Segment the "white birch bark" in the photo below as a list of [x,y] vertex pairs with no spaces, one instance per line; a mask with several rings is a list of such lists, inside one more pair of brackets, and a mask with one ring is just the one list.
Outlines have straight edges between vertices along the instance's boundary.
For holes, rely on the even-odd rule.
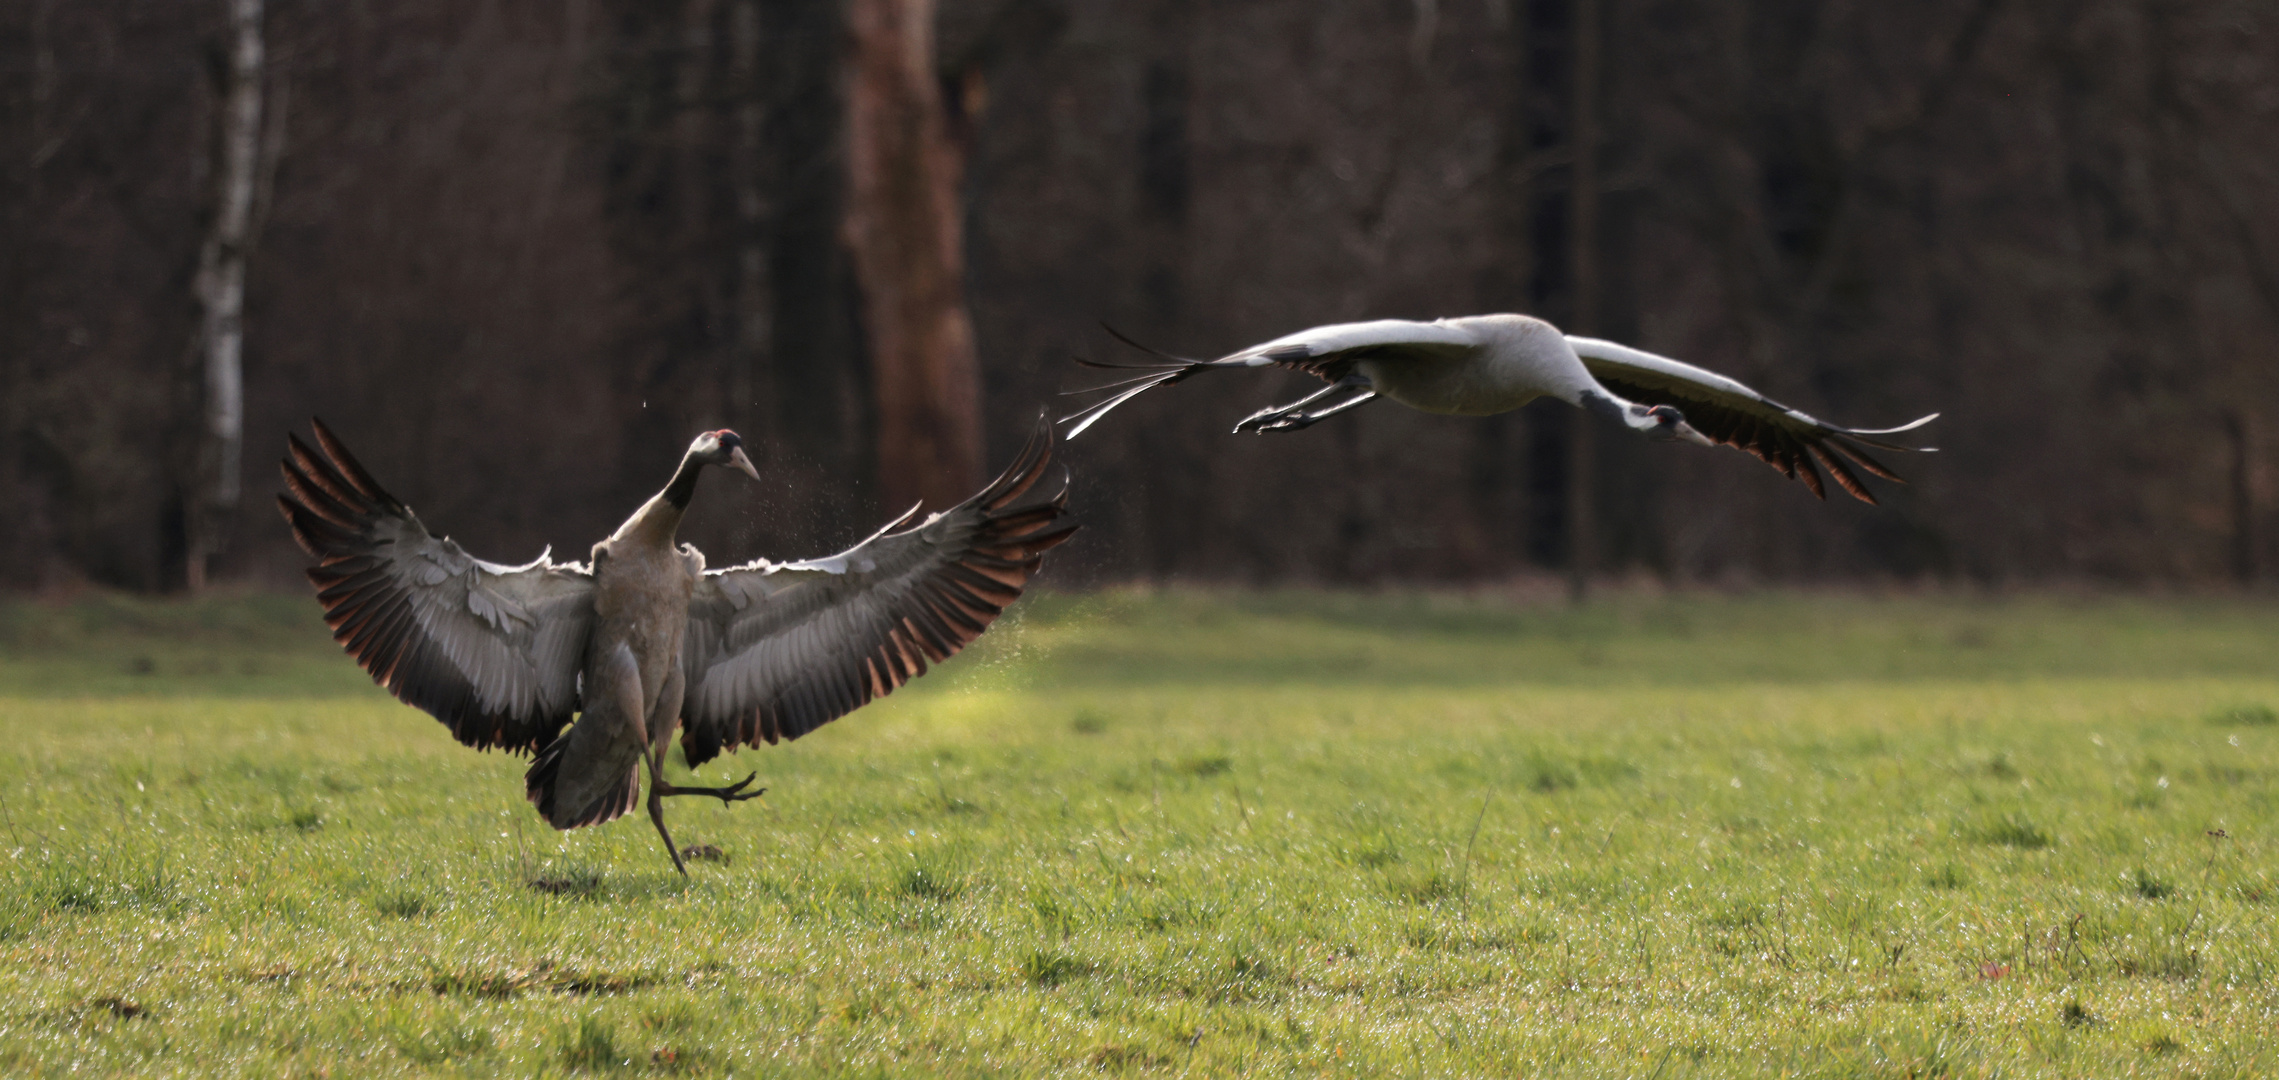
[[195,285],[201,316],[199,343],[203,370],[203,396],[196,478],[190,498],[187,583],[194,592],[206,587],[206,560],[222,548],[222,522],[241,500],[242,486],[243,373],[242,366],[245,271],[260,164],[265,56],[263,34],[264,0],[227,0],[230,46],[220,113],[214,213],[202,250]]

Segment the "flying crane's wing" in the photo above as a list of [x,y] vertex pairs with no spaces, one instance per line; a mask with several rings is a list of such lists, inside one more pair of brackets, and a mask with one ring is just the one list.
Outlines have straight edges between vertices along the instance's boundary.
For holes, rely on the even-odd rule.
[[1479,341],[1468,329],[1444,323],[1386,319],[1364,322],[1326,325],[1303,330],[1226,356],[1216,363],[1226,366],[1264,366],[1269,364],[1299,370],[1333,381],[1349,373],[1354,362],[1365,357],[1396,358],[1406,355],[1441,357],[1469,353],[1478,348]]
[[1020,594],[1046,551],[1065,540],[1078,526],[1064,517],[1067,476],[1031,495],[1047,471],[1054,447],[1051,425],[1042,422],[1014,464],[974,497],[909,529],[893,533],[915,510],[856,546],[830,558],[779,564],[763,562],[706,573],[692,600],[683,656],[686,679],[683,745],[690,765],[700,765],[727,748],[796,738],[899,687],[972,643]]
[[1326,325],[1303,330],[1208,361],[1173,356],[1142,345],[1111,328],[1106,329],[1120,340],[1159,359],[1155,364],[1118,364],[1079,360],[1086,366],[1147,372],[1128,379],[1078,392],[1114,391],[1061,420],[1074,423],[1067,436],[1074,438],[1118,406],[1148,389],[1175,383],[1207,369],[1277,366],[1304,372],[1332,383],[1343,378],[1364,358],[1393,359],[1411,355],[1441,357],[1472,352],[1479,342],[1470,331],[1446,323],[1388,319],[1365,322]]
[[1936,448],[1906,446],[1882,438],[1918,429],[1938,417],[1937,412],[1892,429],[1854,429],[1835,426],[1772,400],[1736,380],[1685,363],[1599,339],[1571,336],[1567,339],[1591,375],[1612,392],[1641,403],[1673,405],[1682,411],[1688,424],[1713,441],[1752,453],[1788,477],[1802,481],[1818,496],[1825,499],[1825,490],[1817,464],[1826,468],[1844,490],[1870,505],[1878,501],[1849,465],[1855,465],[1876,476],[1898,482],[1905,481],[1865,452],[1865,446],[1898,451],[1930,451]]
[[579,707],[578,675],[593,618],[594,581],[583,566],[551,563],[545,554],[523,567],[507,567],[472,558],[454,541],[429,533],[409,508],[380,487],[321,421],[312,425],[322,456],[293,435],[282,467],[287,490],[277,501],[298,542],[319,564],[308,572],[335,638],[377,682],[403,701],[431,713],[468,746],[533,753],[554,737]]

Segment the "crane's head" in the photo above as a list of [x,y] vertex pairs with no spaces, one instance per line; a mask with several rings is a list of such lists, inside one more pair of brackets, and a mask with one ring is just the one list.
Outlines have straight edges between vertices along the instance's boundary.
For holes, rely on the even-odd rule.
[[735,468],[756,480],[760,479],[758,472],[746,454],[740,436],[727,428],[700,434],[691,446],[689,452],[690,458],[704,464],[728,466]]
[[1707,446],[1717,445],[1687,423],[1681,411],[1673,406],[1632,403],[1625,412],[1624,421],[1633,429],[1657,441],[1685,441]]

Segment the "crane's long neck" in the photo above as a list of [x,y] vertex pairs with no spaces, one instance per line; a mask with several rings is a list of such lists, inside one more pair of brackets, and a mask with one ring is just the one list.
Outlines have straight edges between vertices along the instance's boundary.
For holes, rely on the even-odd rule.
[[1520,344],[1512,353],[1526,372],[1526,377],[1534,380],[1545,392],[1602,418],[1622,424],[1635,431],[1659,430],[1634,403],[1606,388],[1589,370],[1568,339],[1548,323],[1526,319],[1514,332]]
[[1608,420],[1629,425],[1630,403],[1593,382],[1591,386],[1578,388],[1571,399],[1572,403],[1585,410]]
[[678,525],[682,519],[692,498],[704,463],[692,452],[685,456],[668,485],[645,503],[617,531],[614,538],[636,540],[669,548],[673,544]]
[[1539,319],[1525,316],[1497,315],[1458,320],[1482,339],[1483,349],[1474,363],[1484,369],[1485,380],[1508,396],[1518,396],[1522,403],[1539,395],[1552,397],[1592,412],[1612,416],[1628,404],[1612,394],[1593,377],[1558,328]]
[[676,523],[680,514],[684,513],[693,496],[703,465],[692,452],[685,455],[671,480],[658,497],[673,508]]

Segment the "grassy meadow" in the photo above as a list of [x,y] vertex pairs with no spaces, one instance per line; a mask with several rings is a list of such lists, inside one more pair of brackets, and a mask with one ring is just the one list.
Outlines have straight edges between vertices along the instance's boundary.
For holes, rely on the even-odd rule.
[[438,723],[385,697],[330,644],[303,596],[160,605],[104,596],[0,609],[0,1075],[241,1075],[2030,1077],[2279,1076],[2279,608],[2268,602],[2167,599],[1616,595],[1578,609],[1479,596],[1165,593],[1041,596],[940,672],[803,740],[708,765],[708,783],[758,770],[768,796],[736,807],[678,798],[667,811],[681,843],[719,849],[683,882],[641,817],[561,835],[521,800],[522,760],[457,747]]

